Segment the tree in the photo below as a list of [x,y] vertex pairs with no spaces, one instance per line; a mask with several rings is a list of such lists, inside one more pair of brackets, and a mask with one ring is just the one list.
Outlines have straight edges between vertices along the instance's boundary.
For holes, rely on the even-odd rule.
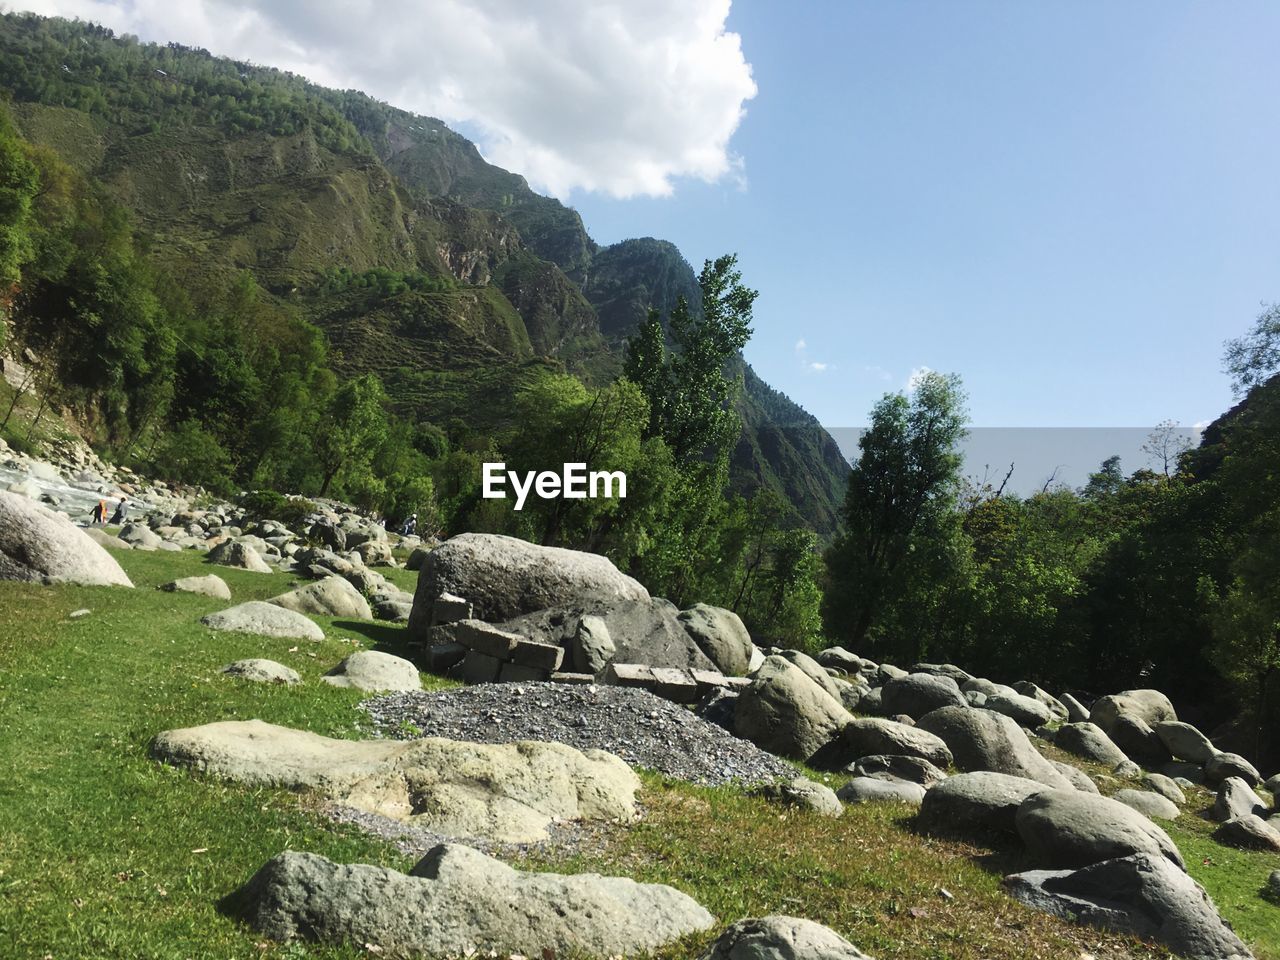
[[35,254],[28,231],[32,204],[39,188],[39,171],[29,159],[24,144],[16,134],[6,112],[0,112],[0,287],[9,287],[19,281],[21,265]]
[[388,422],[384,405],[387,399],[380,380],[374,374],[367,374],[342,385],[333,396],[319,424],[315,445],[321,468],[320,496],[326,496],[331,485],[341,472],[359,474],[366,471],[387,436]]
[[945,520],[954,505],[962,459],[957,446],[966,433],[964,397],[958,377],[930,372],[920,379],[912,393],[886,394],[872,411],[871,426],[859,440],[860,457],[849,477],[841,530],[827,557],[829,576],[824,618],[829,633],[856,645],[864,641],[904,595],[904,570],[914,558],[946,558],[951,548],[936,551],[953,537]]
[[1104,460],[1097,471],[1091,474],[1085,487],[1081,492],[1083,497],[1090,500],[1099,500],[1116,495],[1124,484],[1124,476],[1121,464],[1121,458],[1116,454]]
[[1179,429],[1177,420],[1166,419],[1160,422],[1148,437],[1141,449],[1148,455],[1149,461],[1167,478],[1171,476],[1170,466],[1176,468],[1183,454],[1191,448],[1191,442]]
[[1243,337],[1226,341],[1223,359],[1225,371],[1232,377],[1234,393],[1238,396],[1244,394],[1249,388],[1260,384],[1280,368],[1280,304],[1264,305],[1263,312],[1257,317],[1253,329]]

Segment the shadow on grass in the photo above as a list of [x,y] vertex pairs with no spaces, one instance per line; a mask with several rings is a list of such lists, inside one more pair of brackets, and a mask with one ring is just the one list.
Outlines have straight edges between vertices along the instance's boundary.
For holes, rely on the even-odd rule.
[[335,620],[332,626],[364,637],[373,643],[372,649],[413,660],[408,640],[408,631],[401,625],[369,621]]

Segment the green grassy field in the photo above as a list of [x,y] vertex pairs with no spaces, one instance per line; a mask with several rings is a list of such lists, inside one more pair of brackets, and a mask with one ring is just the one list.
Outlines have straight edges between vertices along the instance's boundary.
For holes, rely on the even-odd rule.
[[[407,870],[411,863],[394,848],[318,817],[307,798],[279,791],[249,790],[200,779],[149,760],[147,744],[162,729],[251,716],[343,738],[366,735],[359,693],[318,684],[315,679],[357,646],[400,650],[401,628],[319,619],[329,638],[319,644],[213,632],[198,625],[199,616],[222,605],[207,598],[158,592],[159,582],[209,571],[198,554],[129,553],[118,555],[138,589],[54,587],[0,583],[0,928],[0,956],[49,958],[146,957],[353,957],[360,949],[264,943],[253,931],[218,911],[218,903],[279,851],[293,849]],[[908,810],[891,805],[852,807],[839,822],[786,810],[730,789],[699,789],[645,774],[643,821],[610,830],[604,843],[583,854],[532,854],[521,866],[619,873],[672,884],[695,896],[724,922],[770,912],[792,913],[827,923],[877,958],[1161,957],[1166,953],[1024,909],[1001,892],[1000,875],[1023,866],[1014,850],[995,850],[916,835]],[[1257,895],[1276,858],[1227,850],[1207,840],[1208,825],[1181,823],[1170,831],[1186,851],[1193,871],[1264,960],[1280,958],[1277,907]],[[266,656],[296,668],[306,681],[298,687],[267,687],[230,680],[215,672],[221,664],[246,656]],[[271,596],[288,587],[288,577],[218,569],[238,601]],[[695,956],[713,933],[664,951],[664,958]],[[410,588],[415,575],[396,570],[392,578]],[[83,607],[92,612],[73,621],[68,614]]]

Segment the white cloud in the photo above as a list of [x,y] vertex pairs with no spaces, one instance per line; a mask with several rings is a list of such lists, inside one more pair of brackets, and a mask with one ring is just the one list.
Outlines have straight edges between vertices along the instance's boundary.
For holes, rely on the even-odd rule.
[[806,372],[819,373],[835,369],[835,365],[828,362],[810,360],[808,353],[808,345],[806,340],[802,338],[796,341],[794,348],[795,354],[800,364]]
[[904,389],[908,392],[912,392],[917,389],[923,379],[928,375],[935,372],[928,366],[922,365],[914,368],[909,375],[904,385]]
[[16,8],[95,21],[142,38],[204,47],[215,53],[290,70],[326,85],[357,88],[395,105],[478,130],[481,149],[490,161],[525,175],[534,186],[566,198],[572,190],[600,191],[619,196],[670,194],[678,177],[712,181],[741,178],[742,162],[728,146],[756,89],[737,34],[725,30],[731,0],[542,0],[534,5],[520,0],[164,0],[18,0]]
[[794,348],[797,354],[803,354],[808,346],[804,339],[799,339],[796,343]]
[[823,372],[829,369],[829,364],[824,362],[815,362],[809,362],[809,369],[815,372]]
[[887,370],[877,365],[863,365],[863,372],[871,375],[884,382],[888,382],[893,379],[892,374]]

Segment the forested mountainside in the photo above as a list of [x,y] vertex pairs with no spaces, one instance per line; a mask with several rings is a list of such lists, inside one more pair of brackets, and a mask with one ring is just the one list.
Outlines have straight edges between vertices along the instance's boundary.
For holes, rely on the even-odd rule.
[[[508,423],[515,391],[546,373],[565,369],[590,385],[603,385],[618,377],[625,343],[652,306],[666,313],[681,294],[697,305],[696,274],[670,243],[637,239],[601,249],[593,242],[575,211],[530,190],[523,178],[485,162],[474,145],[434,119],[407,113],[356,92],[322,89],[296,76],[174,45],[148,45],[92,25],[10,14],[0,19],[0,84],[19,135],[65,164],[80,189],[126,216],[137,259],[178,280],[196,323],[232,325],[232,293],[252,278],[255,308],[306,341],[311,325],[324,332],[328,363],[345,379],[376,372],[401,416],[446,432],[474,435]],[[802,409],[766,385],[743,363],[742,434],[732,459],[732,485],[742,493],[764,487],[780,492],[804,522],[823,535],[832,533],[849,466],[828,434]],[[43,333],[16,316],[12,330],[20,347],[53,348]],[[227,348],[253,334],[240,315],[240,330],[215,332]],[[135,408],[127,433],[141,435],[146,413]],[[277,372],[257,376],[276,381],[292,361],[285,356]],[[288,370],[303,380],[315,371]]]

